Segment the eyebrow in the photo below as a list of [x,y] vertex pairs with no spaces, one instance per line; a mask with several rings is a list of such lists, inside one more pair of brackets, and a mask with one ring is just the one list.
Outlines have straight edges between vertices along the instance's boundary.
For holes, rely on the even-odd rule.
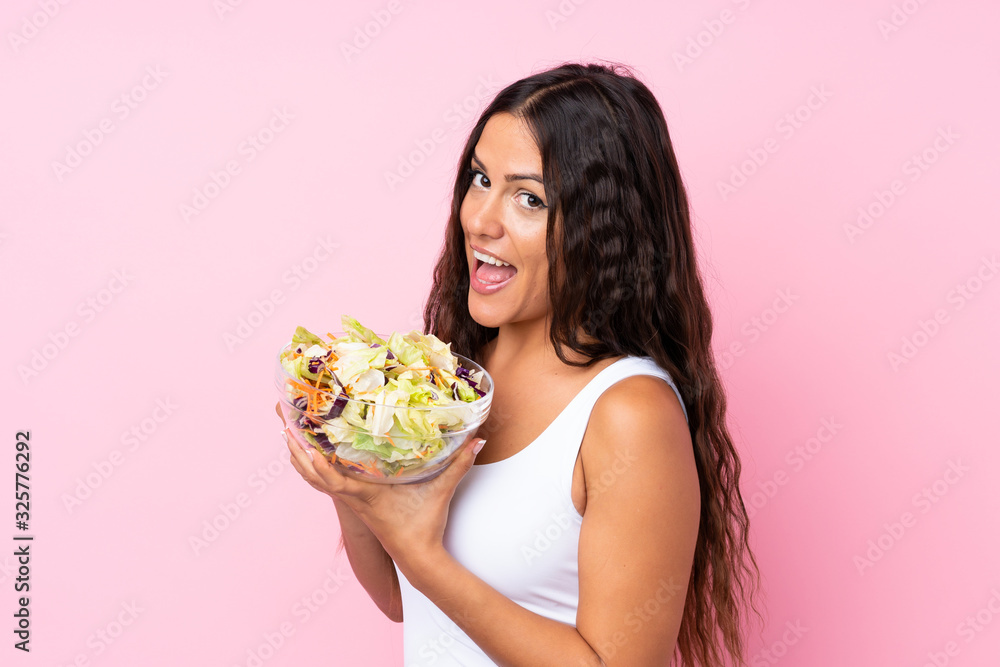
[[[507,174],[504,179],[508,182],[519,180],[530,180],[535,181],[544,186],[544,182],[540,176],[536,174]],[[471,159],[484,169],[486,168],[476,154],[474,153]]]

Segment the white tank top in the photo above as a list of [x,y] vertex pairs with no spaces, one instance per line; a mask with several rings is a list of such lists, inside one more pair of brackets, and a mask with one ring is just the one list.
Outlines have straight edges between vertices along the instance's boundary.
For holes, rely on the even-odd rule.
[[[460,563],[506,597],[532,612],[576,627],[578,601],[578,547],[582,516],[577,512],[570,495],[576,458],[595,402],[608,387],[631,375],[652,375],[664,379],[676,393],[687,420],[686,406],[669,374],[650,357],[625,357],[604,368],[580,391],[544,431],[526,447],[509,458],[489,464],[474,465],[459,484],[451,503],[444,538],[445,549]],[[456,624],[419,591],[413,588],[397,568],[402,598],[404,622],[404,667],[475,667],[495,665]]]

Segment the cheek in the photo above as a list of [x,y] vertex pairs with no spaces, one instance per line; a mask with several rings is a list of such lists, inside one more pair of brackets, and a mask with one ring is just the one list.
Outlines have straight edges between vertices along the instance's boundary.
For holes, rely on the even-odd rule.
[[533,255],[540,264],[547,265],[546,244],[546,231],[543,225],[543,227],[535,232],[531,238],[531,246],[533,250]]
[[466,224],[466,220],[468,216],[469,211],[467,206],[468,198],[467,197],[462,200],[460,205],[459,216],[459,221],[463,232],[468,233],[468,229]]
[[544,231],[527,240],[524,256],[526,261],[526,265],[530,267],[531,271],[537,275],[546,275],[548,271],[548,262],[545,245],[545,236]]

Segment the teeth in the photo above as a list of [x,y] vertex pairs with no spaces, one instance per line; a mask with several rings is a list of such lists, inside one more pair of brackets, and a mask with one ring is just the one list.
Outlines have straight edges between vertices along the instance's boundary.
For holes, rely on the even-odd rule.
[[510,264],[486,254],[473,250],[474,257],[488,263],[501,266],[510,266]]

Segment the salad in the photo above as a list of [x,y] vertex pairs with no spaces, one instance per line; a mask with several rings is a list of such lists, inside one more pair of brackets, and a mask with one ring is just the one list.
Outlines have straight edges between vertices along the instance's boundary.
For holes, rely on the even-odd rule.
[[425,463],[439,453],[461,444],[447,435],[477,425],[480,412],[471,404],[487,394],[480,387],[484,373],[463,368],[449,346],[436,337],[413,331],[405,335],[395,332],[386,341],[354,319],[344,314],[342,321],[344,335],[324,340],[299,325],[290,344],[282,350],[279,361],[286,374],[283,393],[296,428],[305,440],[332,460],[377,477],[398,476]]

